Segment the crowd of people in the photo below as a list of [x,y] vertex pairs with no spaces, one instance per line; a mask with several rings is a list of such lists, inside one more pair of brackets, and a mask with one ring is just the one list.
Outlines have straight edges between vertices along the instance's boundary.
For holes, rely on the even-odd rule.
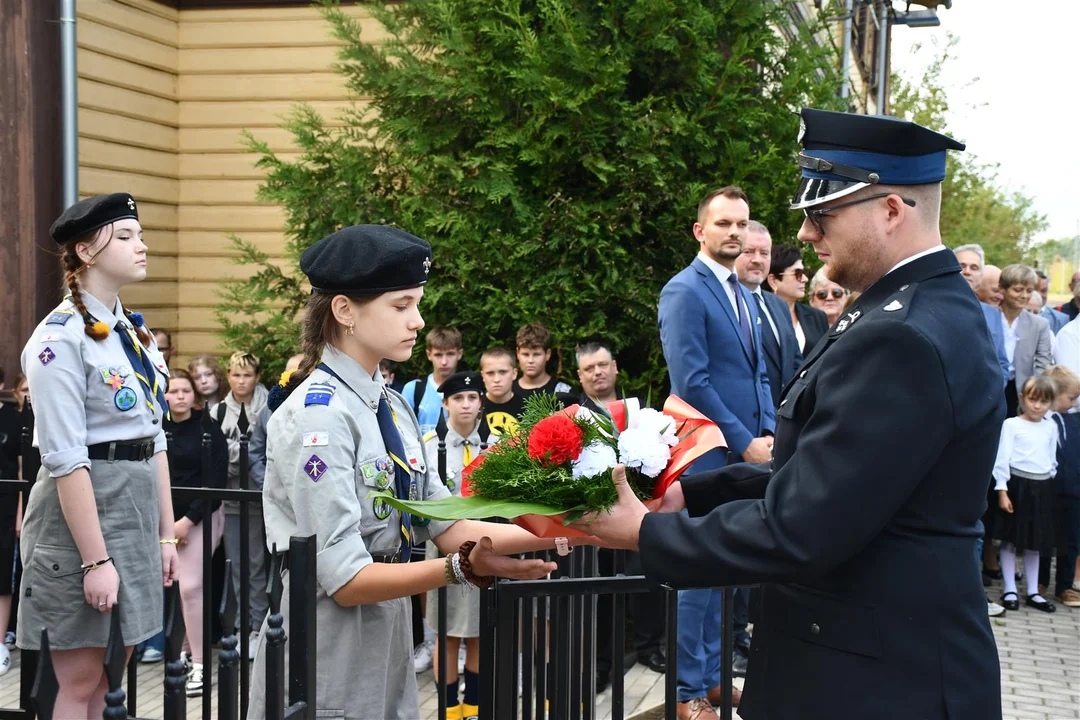
[[[250,625],[223,630],[248,633],[255,665],[252,716],[262,712],[268,547],[284,547],[293,533],[316,534],[319,544],[316,633],[321,662],[318,708],[351,717],[412,717],[417,711],[415,676],[432,665],[438,587],[462,586],[447,597],[448,719],[473,718],[479,704],[479,594],[492,577],[539,578],[556,565],[518,555],[557,547],[514,526],[468,521],[425,521],[394,509],[376,495],[435,500],[460,492],[461,471],[486,447],[515,434],[527,399],[541,392],[600,413],[622,397],[616,348],[599,338],[576,343],[574,384],[552,362],[554,338],[539,320],[521,326],[511,346],[480,347],[477,370],[462,369],[466,337],[452,325],[432,327],[424,337],[430,372],[401,384],[394,365],[408,360],[424,323],[418,309],[431,266],[431,247],[407,232],[383,226],[346,227],[305,250],[300,264],[313,289],[301,330],[301,350],[267,389],[258,352],[236,352],[223,365],[207,354],[175,369],[172,338],[120,304],[120,289],[145,277],[146,251],[134,198],[120,193],[76,202],[53,226],[71,293],[39,325],[24,350],[11,404],[0,407],[0,472],[21,477],[21,409],[31,402],[42,466],[30,497],[6,497],[0,518],[0,629],[11,622],[13,595],[21,597],[14,637],[20,648],[38,649],[40,627],[49,627],[61,717],[97,716],[104,707],[103,652],[111,609],[124,597],[123,633],[144,662],[161,661],[161,587],[178,582],[188,635],[183,654],[190,696],[204,686],[203,547],[222,545],[237,593],[246,567]],[[837,565],[858,553],[877,552],[910,575],[923,559],[882,527],[899,518],[914,538],[940,549],[939,568],[1004,583],[1000,604],[959,586],[948,629],[974,648],[988,639],[986,616],[1020,611],[1021,604],[1035,612],[1080,607],[1080,271],[1071,280],[1072,299],[1055,310],[1046,306],[1047,276],[1025,265],[989,266],[978,244],[945,250],[936,227],[945,150],[963,146],[920,127],[898,136],[893,125],[859,133],[859,124],[883,121],[804,109],[808,139],[798,206],[807,213],[799,239],[812,243],[826,264],[810,278],[796,244],[774,244],[768,228],[751,218],[749,197],[733,185],[703,196],[692,227],[698,255],[662,288],[657,319],[673,392],[719,425],[727,444],[697,459],[671,503],[684,513],[654,513],[625,544],[625,492],[611,515],[588,520],[609,546],[631,548],[627,570],[687,587],[774,581],[759,612],[786,617],[803,612],[813,623],[767,635],[778,660],[815,673],[797,658],[813,644],[873,657],[872,634],[824,630],[817,619],[836,619],[904,638],[921,631],[896,615],[888,626],[856,613],[866,583],[851,583]],[[914,437],[922,403],[888,384],[915,366],[910,382],[934,383],[971,401],[941,426],[950,439],[926,468],[910,468],[911,492],[874,506],[896,488],[872,488],[847,466],[880,463],[868,436],[860,449],[852,409],[873,389],[890,401],[880,427]],[[678,718],[710,720],[726,694],[740,704],[739,689],[721,688],[721,593],[715,589],[686,589],[678,598]],[[628,608],[637,660],[666,673],[660,594],[642,593]],[[752,673],[766,650],[749,632],[755,591],[735,591],[734,674]],[[241,558],[241,505],[232,502],[172,500],[171,487],[259,489],[262,501],[249,504],[249,557]],[[873,233],[896,241],[874,256],[865,237],[842,254],[854,230],[836,218],[843,206],[879,202]],[[833,154],[846,138],[864,138],[869,151],[894,159],[871,175]],[[896,148],[914,142],[929,160],[873,194],[818,208],[878,183],[906,162]],[[801,442],[811,461],[817,444],[843,465],[842,487],[828,484],[838,468],[792,463]],[[607,623],[599,624],[597,690],[608,685],[613,666]],[[827,508],[847,520],[824,541],[816,525]],[[951,475],[961,479],[946,507],[931,503]],[[888,340],[911,353],[875,355],[869,370],[861,360]],[[781,672],[821,707],[822,688]],[[783,710],[790,700],[764,693],[755,702]],[[851,532],[874,509],[881,516],[857,538]],[[726,532],[697,532],[703,513]],[[288,628],[288,568],[284,568],[282,608]],[[612,550],[601,550],[601,569],[615,572]],[[691,558],[697,553],[710,565],[707,583]],[[970,673],[973,688],[990,676],[990,666]],[[881,667],[850,666],[874,682]],[[912,699],[938,709],[940,692]],[[205,432],[210,434],[210,471],[202,463]],[[809,578],[829,591],[808,589],[790,581]],[[11,665],[7,647],[1,647],[0,675]],[[250,463],[240,462],[246,427]],[[783,516],[789,536],[768,525]],[[956,318],[964,318],[965,338],[955,337]],[[985,702],[964,690],[971,708]],[[924,671],[906,662],[891,670]],[[981,463],[965,476],[961,462]],[[877,572],[863,562],[852,573]]]

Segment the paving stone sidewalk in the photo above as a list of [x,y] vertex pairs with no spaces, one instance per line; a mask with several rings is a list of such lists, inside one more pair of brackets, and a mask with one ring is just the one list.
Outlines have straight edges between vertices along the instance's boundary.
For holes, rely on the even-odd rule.
[[[998,646],[1001,665],[1003,720],[1080,720],[1080,610],[1060,606],[1054,615],[1023,607],[991,622]],[[663,704],[665,677],[636,664],[626,673],[624,698],[627,718]],[[163,664],[140,665],[138,716],[142,718],[161,718],[163,714],[161,690],[163,681]],[[13,651],[11,671],[0,677],[0,708],[17,708],[19,696],[19,651]],[[429,670],[418,676],[422,720],[436,720],[437,701],[432,675]],[[611,720],[611,690],[597,697],[597,720]],[[203,716],[199,698],[191,698],[188,704],[188,717],[194,720]],[[1001,588],[999,582],[987,590],[992,599],[1000,599]]]

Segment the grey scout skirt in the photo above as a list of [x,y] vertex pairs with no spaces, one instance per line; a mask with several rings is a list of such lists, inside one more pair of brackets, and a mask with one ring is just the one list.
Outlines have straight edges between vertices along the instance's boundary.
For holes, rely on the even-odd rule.
[[[111,617],[86,603],[83,592],[82,560],[60,507],[55,480],[43,467],[28,498],[21,538],[21,553],[24,570],[18,614],[17,646],[24,649],[38,650],[42,628],[48,628],[50,648],[60,650],[107,646]],[[103,537],[120,579],[119,598],[124,644],[130,647],[157,634],[162,628],[163,603],[157,467],[150,461],[95,461],[91,461],[90,476]]]

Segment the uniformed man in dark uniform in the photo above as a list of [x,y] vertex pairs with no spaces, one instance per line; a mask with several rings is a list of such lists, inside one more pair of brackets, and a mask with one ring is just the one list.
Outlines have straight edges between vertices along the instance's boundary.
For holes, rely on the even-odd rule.
[[747,719],[997,720],[1001,717],[999,663],[973,553],[1004,412],[1004,399],[992,344],[983,317],[952,252],[941,244],[938,220],[946,149],[962,150],[964,145],[917,125],[895,119],[803,109],[802,182],[792,205],[807,214],[798,238],[813,245],[836,283],[863,293],[807,356],[779,403],[772,465],[737,465],[684,478],[666,496],[663,510],[689,509],[689,517],[676,513],[648,513],[623,483],[613,512],[583,520],[610,545],[640,550],[646,576],[679,587],[764,584],[740,715]]

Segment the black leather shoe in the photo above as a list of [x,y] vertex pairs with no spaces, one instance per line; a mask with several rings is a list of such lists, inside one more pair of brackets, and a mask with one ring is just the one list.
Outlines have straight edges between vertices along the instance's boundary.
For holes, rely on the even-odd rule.
[[1035,600],[1034,601],[1033,596],[1028,596],[1025,601],[1026,605],[1043,612],[1050,613],[1056,612],[1056,606],[1045,599]]
[[990,570],[984,568],[982,572],[984,576],[994,580],[998,580],[1002,579],[1002,573],[1000,569]]
[[733,660],[732,669],[733,675],[736,677],[745,677],[747,672],[748,664],[748,657],[740,652],[735,652]]
[[654,650],[646,655],[638,656],[638,662],[644,665],[653,671],[662,674],[666,672],[666,658],[662,651],[658,650]]
[[1001,602],[1002,606],[1009,611],[1015,611],[1019,609],[1019,603],[1018,594],[1013,592],[1002,594]]

